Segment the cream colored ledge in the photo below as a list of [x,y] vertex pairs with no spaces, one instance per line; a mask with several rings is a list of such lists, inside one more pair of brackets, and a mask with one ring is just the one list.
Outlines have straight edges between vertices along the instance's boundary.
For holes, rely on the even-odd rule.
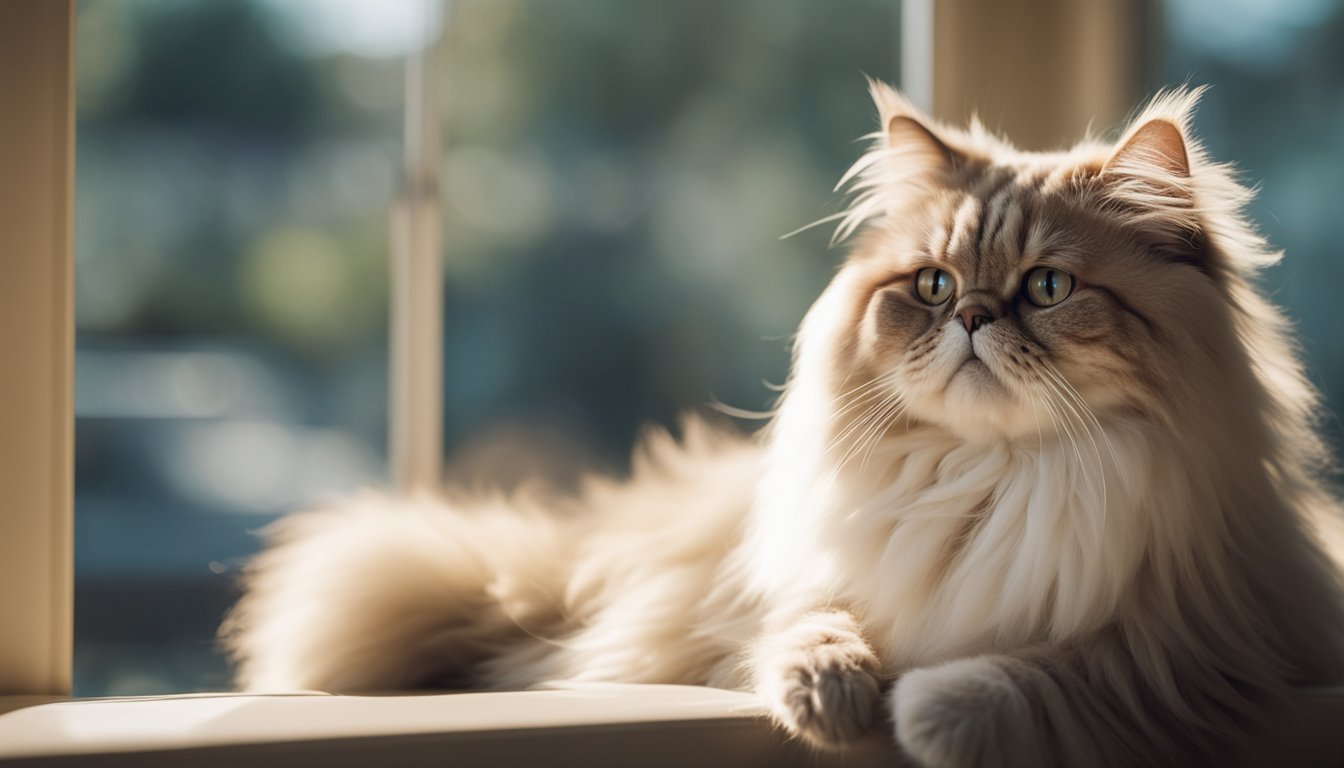
[[[32,698],[0,699],[0,739],[0,766],[23,765],[91,767],[180,765],[201,766],[431,766],[795,766],[828,764],[769,725],[760,701],[748,694],[685,686],[599,685],[529,692],[378,696],[205,694],[163,697],[55,701]],[[895,764],[894,752],[876,737],[869,743],[846,751],[842,764],[851,768]]]
[[[115,699],[56,700],[39,697],[0,697],[0,767],[27,766],[109,768],[115,766],[323,766],[595,766],[842,766],[846,768],[899,765],[898,756],[882,735],[840,753],[817,753],[789,739],[768,723],[763,705],[752,695],[714,689],[680,686],[598,685],[544,691],[381,696],[208,694]],[[1266,726],[1265,757],[1251,757],[1248,763],[1304,767],[1344,765],[1344,691],[1301,691],[1284,718]]]

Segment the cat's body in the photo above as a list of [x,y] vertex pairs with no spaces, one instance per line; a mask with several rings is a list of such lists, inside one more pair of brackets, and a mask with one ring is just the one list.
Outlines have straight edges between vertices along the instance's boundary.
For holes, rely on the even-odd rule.
[[1250,288],[1250,272],[1273,257],[1239,216],[1245,192],[1192,145],[1186,127],[1194,96],[1178,94],[1156,101],[1116,147],[1085,143],[1068,154],[1021,154],[986,134],[934,127],[886,88],[874,86],[884,128],[853,174],[859,195],[843,230],[863,229],[850,259],[802,323],[789,387],[769,428],[749,439],[690,420],[679,443],[661,432],[645,442],[629,481],[594,480],[575,498],[415,501],[370,497],[283,521],[249,575],[248,591],[227,628],[244,684],[255,689],[387,689],[429,684],[512,689],[560,679],[688,683],[757,690],[783,725],[822,745],[858,738],[891,715],[899,745],[923,765],[1180,764],[1238,749],[1235,733],[1276,704],[1291,683],[1344,680],[1344,606],[1335,574],[1311,530],[1330,506],[1313,476],[1324,454],[1311,429],[1313,393],[1303,382],[1280,316]]

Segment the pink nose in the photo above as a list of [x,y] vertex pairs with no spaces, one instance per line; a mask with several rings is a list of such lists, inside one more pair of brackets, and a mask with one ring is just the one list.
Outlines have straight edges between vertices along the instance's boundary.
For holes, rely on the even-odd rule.
[[973,333],[984,325],[993,321],[993,317],[987,308],[981,305],[970,305],[959,310],[957,313],[968,333]]

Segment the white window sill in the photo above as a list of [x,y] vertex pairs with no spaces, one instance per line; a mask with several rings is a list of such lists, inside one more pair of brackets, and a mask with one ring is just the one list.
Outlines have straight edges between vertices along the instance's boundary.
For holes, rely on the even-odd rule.
[[[14,762],[58,766],[245,765],[252,768],[274,765],[377,766],[453,765],[488,766],[567,765],[767,766],[812,765],[811,751],[775,730],[765,718],[765,709],[754,696],[722,690],[681,686],[598,685],[530,692],[376,696],[203,694],[165,697],[59,701],[0,697],[0,734],[0,766]],[[893,765],[893,752],[881,739],[847,751],[845,766]]]
[[[759,701],[750,695],[713,689],[677,686],[596,685],[568,689],[526,692],[375,696],[207,694],[119,699],[57,700],[28,697],[0,697],[0,765],[83,766],[95,767],[172,765],[213,766],[411,766],[425,765],[742,766],[842,765],[848,768],[898,764],[894,751],[881,736],[837,754],[818,754],[772,728]],[[1344,766],[1344,691],[1302,691],[1268,743],[1276,765]]]

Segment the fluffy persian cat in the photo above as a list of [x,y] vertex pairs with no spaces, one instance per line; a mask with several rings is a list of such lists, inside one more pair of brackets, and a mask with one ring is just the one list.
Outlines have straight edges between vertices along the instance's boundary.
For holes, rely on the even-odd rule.
[[1197,92],[1175,90],[1155,98],[1113,145],[1089,140],[1065,152],[1023,153],[974,124],[965,131],[931,122],[890,88],[872,84],[881,127],[844,180],[854,195],[836,234],[853,242],[848,258],[801,323],[788,386],[768,427],[749,439],[691,418],[679,441],[657,432],[637,451],[629,480],[591,479],[574,498],[361,498],[283,519],[246,575],[246,592],[223,629],[245,689],[377,690],[439,685],[508,690],[558,680],[699,684],[757,691],[784,727],[818,746],[840,745],[882,728],[921,766],[1211,763],[1245,746],[1240,735],[1297,684],[1344,680],[1344,598],[1317,529],[1333,504],[1317,478],[1327,456],[1312,427],[1318,400],[1303,376],[1284,317],[1254,288],[1255,272],[1278,258],[1242,214],[1250,195],[1227,166],[1210,162],[1189,130]]

